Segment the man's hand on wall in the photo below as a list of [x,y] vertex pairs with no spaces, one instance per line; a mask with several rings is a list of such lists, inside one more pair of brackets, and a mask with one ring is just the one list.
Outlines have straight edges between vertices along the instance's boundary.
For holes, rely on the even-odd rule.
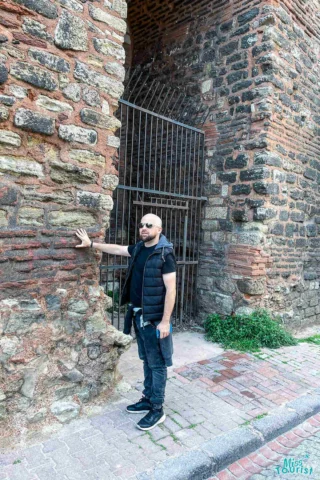
[[81,240],[82,243],[80,245],[76,245],[76,248],[81,248],[90,247],[91,243],[91,241],[85,229],[78,229],[76,232],[77,237]]

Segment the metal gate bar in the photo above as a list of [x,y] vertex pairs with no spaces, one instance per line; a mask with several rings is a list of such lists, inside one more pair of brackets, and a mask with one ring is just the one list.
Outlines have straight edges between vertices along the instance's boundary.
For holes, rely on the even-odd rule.
[[[138,241],[138,230],[137,225],[143,215],[150,212],[160,216],[163,223],[163,232],[174,245],[177,262],[177,296],[174,314],[174,325],[191,324],[196,314],[196,288],[200,238],[201,206],[206,197],[202,195],[204,164],[204,135],[201,130],[139,107],[124,100],[120,100],[119,117],[121,122],[119,155],[118,160],[119,184],[114,194],[114,208],[111,215],[110,227],[106,235],[106,242],[131,245]],[[127,257],[115,256],[104,254],[100,268],[100,283],[105,286],[107,294],[112,298],[112,306],[109,311],[113,325],[121,330],[126,309],[119,306],[119,297],[123,284],[128,261]]]

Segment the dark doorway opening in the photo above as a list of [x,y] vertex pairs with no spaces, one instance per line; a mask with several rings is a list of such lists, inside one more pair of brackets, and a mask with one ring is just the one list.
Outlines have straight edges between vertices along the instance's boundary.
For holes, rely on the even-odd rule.
[[[154,80],[150,80],[148,76],[142,79],[140,73],[135,73],[129,80],[124,96],[120,101],[118,117],[121,122],[118,169],[119,173],[119,184],[114,194],[114,205],[105,242],[132,245],[138,241],[138,223],[145,213],[154,213],[162,218],[164,235],[173,243],[178,266],[177,275],[177,298],[173,318],[173,325],[189,325],[193,323],[197,310],[196,298],[202,204],[206,199],[202,194],[204,166],[204,132],[193,125],[206,121],[206,108],[198,105],[182,91],[164,86]],[[120,307],[119,301],[128,263],[128,258],[104,254],[101,266],[100,283],[105,286],[106,292],[112,299],[112,306],[109,310],[112,324],[121,330],[124,321],[125,307]],[[139,104],[131,103],[132,98]],[[188,125],[182,121],[190,120]]]

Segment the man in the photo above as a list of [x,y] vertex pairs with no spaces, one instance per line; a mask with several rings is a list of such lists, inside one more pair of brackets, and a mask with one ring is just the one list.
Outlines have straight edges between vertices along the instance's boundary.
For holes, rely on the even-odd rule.
[[173,351],[170,319],[174,307],[176,294],[176,265],[173,250],[173,246],[162,233],[162,223],[160,218],[153,214],[147,214],[142,219],[139,228],[140,241],[136,245],[126,246],[93,243],[83,229],[77,230],[76,234],[82,243],[76,248],[91,247],[106,253],[131,257],[121,298],[121,305],[130,302],[124,325],[124,333],[130,334],[133,323],[138,345],[139,358],[144,361],[144,389],[142,398],[136,403],[127,407],[127,413],[148,413],[137,424],[138,428],[146,431],[165,421],[165,415],[163,409],[167,376],[167,367],[172,365],[172,355]]

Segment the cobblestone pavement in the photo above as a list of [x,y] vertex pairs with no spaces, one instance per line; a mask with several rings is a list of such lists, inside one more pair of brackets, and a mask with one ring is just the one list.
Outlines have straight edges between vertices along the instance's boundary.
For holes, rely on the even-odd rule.
[[168,381],[165,410],[167,415],[165,423],[150,432],[144,432],[137,429],[135,424],[142,416],[126,414],[125,406],[140,398],[140,386],[120,395],[106,406],[101,414],[87,418],[80,418],[65,426],[49,439],[19,451],[7,453],[0,456],[0,480],[122,480],[136,479],[141,473],[154,468],[169,458],[180,456],[221,434],[242,425],[248,425],[254,418],[272,411],[280,405],[320,386],[320,358],[318,345],[301,344],[296,347],[287,347],[275,351],[265,350],[258,354],[241,354],[229,351],[213,358],[196,362],[173,370]]
[[283,435],[270,442],[255,452],[246,457],[239,460],[209,480],[266,480],[270,479],[281,480],[320,480],[320,415],[318,414],[311,418],[307,421]]

